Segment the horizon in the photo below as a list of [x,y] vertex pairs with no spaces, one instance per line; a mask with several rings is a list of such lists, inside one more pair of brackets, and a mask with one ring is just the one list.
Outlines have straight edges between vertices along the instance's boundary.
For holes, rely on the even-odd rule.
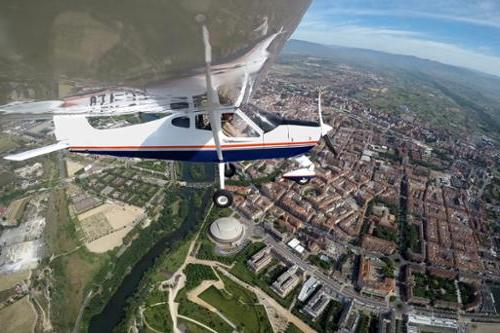
[[410,55],[377,50],[359,47],[352,47],[344,46],[336,44],[326,44],[309,41],[301,39],[294,38],[290,38],[287,43],[292,41],[299,42],[309,43],[317,45],[324,47],[330,48],[334,51],[334,48],[339,48],[364,51],[373,52],[384,54],[392,56],[397,56],[417,59],[421,61],[427,61],[438,64],[443,66],[447,66],[462,70],[465,70],[475,74],[481,75],[485,75],[488,77],[500,80],[500,75],[494,74],[489,73],[472,68],[454,65],[435,60],[425,58],[414,55]]
[[302,40],[328,46],[337,46],[378,51],[396,55],[412,56],[474,71],[500,77],[500,14],[500,3],[489,0],[481,0],[471,1],[459,0],[451,2],[447,0],[424,0],[418,3],[409,3],[392,0],[383,0],[375,2],[367,0],[348,1],[344,0],[329,1],[325,0],[314,0],[291,39]]

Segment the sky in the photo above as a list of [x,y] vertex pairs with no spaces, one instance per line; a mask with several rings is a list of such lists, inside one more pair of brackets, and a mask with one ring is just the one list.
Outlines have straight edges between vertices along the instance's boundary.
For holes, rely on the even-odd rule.
[[500,76],[500,0],[314,0],[292,38],[325,44],[369,49],[398,54],[410,55],[443,63],[476,70],[495,75]]

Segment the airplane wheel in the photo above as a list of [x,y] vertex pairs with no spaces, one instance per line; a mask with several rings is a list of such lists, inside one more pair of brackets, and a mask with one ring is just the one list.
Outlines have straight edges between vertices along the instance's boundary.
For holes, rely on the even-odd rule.
[[309,183],[310,182],[310,178],[304,178],[306,177],[302,178],[301,178],[296,181],[299,185],[304,185]]
[[226,163],[224,169],[224,173],[225,177],[229,178],[233,177],[236,173],[236,167],[231,163]]
[[213,197],[213,201],[216,206],[220,208],[224,208],[229,207],[232,203],[233,199],[232,194],[228,191],[219,189],[214,193]]

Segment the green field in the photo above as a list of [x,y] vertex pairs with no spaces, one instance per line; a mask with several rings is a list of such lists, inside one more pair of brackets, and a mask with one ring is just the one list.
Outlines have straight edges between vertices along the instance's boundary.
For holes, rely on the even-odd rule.
[[257,299],[255,295],[241,287],[227,278],[223,277],[225,286],[224,290],[219,290],[212,286],[202,293],[200,297],[208,303],[214,306],[226,316],[237,326],[238,330],[242,332],[263,333],[271,332],[272,330],[263,305],[257,305]]
[[51,264],[54,274],[54,290],[51,296],[51,316],[52,322],[57,331],[66,331],[73,327],[83,301],[92,286],[91,285],[99,270],[103,266],[107,263],[110,257],[106,254],[102,255],[98,255],[88,252],[84,247],[70,255],[61,257],[55,260]]
[[184,270],[184,272],[186,275],[186,283],[185,287],[188,291],[198,286],[202,281],[209,280],[213,280],[217,281],[218,279],[213,270],[210,266],[203,265],[199,264],[188,264]]
[[179,314],[183,315],[200,322],[210,327],[220,333],[232,333],[233,331],[232,327],[228,324],[216,314],[196,304],[189,301],[186,296],[186,290],[184,287],[177,296],[175,301],[179,303]]
[[212,328],[220,333],[228,333],[232,332],[232,328],[223,320],[219,316],[204,308],[188,300],[186,293],[199,285],[203,280],[219,280],[211,267],[205,265],[195,264],[188,264],[183,272],[186,274],[186,285],[177,295],[176,300],[179,304],[179,314],[183,315],[200,322]]
[[[72,328],[83,301],[89,290],[89,285],[103,265],[110,259],[110,254],[97,254],[89,253],[84,246],[75,251],[51,261],[50,266],[53,270],[53,285],[51,315],[51,319],[55,328],[62,331]],[[74,223],[70,218],[67,208],[68,203],[63,189],[52,192],[49,198],[47,213],[47,223],[45,231],[45,239],[48,246],[49,255],[57,255],[75,250],[81,244],[77,238]]]
[[[243,332],[271,332],[272,330],[263,306],[257,304],[258,301],[255,295],[223,275],[219,274],[224,284],[224,290],[219,290],[212,286],[203,292],[200,297],[208,303],[212,305],[222,313]],[[231,327],[217,315],[198,305],[188,301],[186,293],[196,287],[202,282],[206,280],[216,280],[218,279],[211,267],[198,264],[189,264],[184,271],[187,278],[186,286],[177,294],[176,301],[180,304],[179,309],[179,313],[202,323],[212,328],[221,333],[234,331]],[[193,328],[195,333],[203,329],[199,327],[194,328],[192,325],[187,325]],[[245,318],[241,318],[241,313],[245,313]]]
[[179,319],[179,325],[180,327],[184,326],[186,328],[187,332],[188,333],[211,333],[211,331],[209,331],[206,329],[189,321],[181,319],[180,321]]
[[148,323],[150,327],[158,331],[165,332],[172,332],[172,323],[170,315],[168,309],[168,304],[162,304],[160,305],[156,305],[152,307],[147,307],[144,312],[144,320]]

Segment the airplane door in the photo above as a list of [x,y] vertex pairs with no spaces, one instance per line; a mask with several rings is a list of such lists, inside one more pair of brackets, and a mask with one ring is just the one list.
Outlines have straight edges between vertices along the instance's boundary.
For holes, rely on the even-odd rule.
[[247,116],[240,112],[236,111],[237,112],[223,112],[220,116],[224,143],[229,145],[233,144],[244,143],[260,145],[263,143],[263,136],[262,130],[255,125]]

